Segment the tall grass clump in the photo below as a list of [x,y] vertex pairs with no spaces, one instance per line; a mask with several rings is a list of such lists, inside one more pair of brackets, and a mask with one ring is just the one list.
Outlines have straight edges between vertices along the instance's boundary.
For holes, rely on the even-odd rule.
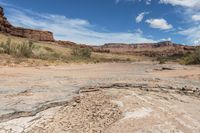
[[36,46],[32,43],[34,42],[28,41],[30,42],[26,43],[25,42],[21,44],[16,45],[16,51],[15,51],[17,56],[22,57],[24,57],[29,58],[33,56],[33,51],[35,47]]
[[13,51],[13,49],[11,45],[11,39],[10,38],[5,42],[7,43],[2,42],[0,46],[2,50],[2,53],[5,53],[10,55]]
[[1,51],[1,53],[3,53],[14,56],[15,57],[22,57],[31,58],[29,57],[33,56],[33,51],[35,47],[36,46],[32,43],[34,42],[28,41],[30,42],[25,42],[17,44],[12,44],[11,39],[8,39],[5,44],[3,41],[0,45]]
[[91,49],[87,48],[73,48],[72,51],[72,55],[75,57],[82,58],[86,58],[86,59],[91,57],[91,51],[92,53]]
[[36,58],[44,60],[49,60],[53,61],[58,60],[64,60],[65,56],[64,56],[60,53],[58,53],[54,51],[52,52],[40,52],[36,57]]
[[180,63],[183,64],[187,65],[196,64],[200,64],[200,48],[198,48],[198,49],[193,52],[194,53],[189,54],[182,58]]

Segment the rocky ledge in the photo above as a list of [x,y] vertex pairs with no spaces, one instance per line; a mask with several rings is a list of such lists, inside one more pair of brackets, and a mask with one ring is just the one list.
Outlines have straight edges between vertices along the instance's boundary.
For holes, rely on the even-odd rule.
[[7,19],[4,15],[4,12],[2,7],[0,7],[0,32],[6,33],[14,36],[26,38],[38,41],[54,41],[53,33],[48,31],[35,30],[31,29],[27,29],[19,27],[16,27],[10,24]]

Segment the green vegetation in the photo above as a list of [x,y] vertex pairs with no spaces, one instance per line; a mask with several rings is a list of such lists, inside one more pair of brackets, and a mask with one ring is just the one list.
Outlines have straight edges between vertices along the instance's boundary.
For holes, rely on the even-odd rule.
[[162,57],[158,57],[160,58],[157,58],[157,60],[159,63],[160,64],[165,64],[167,61],[167,59]]
[[187,65],[194,64],[200,64],[200,49],[199,47],[196,51],[190,54],[188,54],[181,59],[180,63],[183,64]]
[[35,47],[35,45],[31,42],[27,42],[29,43],[24,43],[16,45],[16,56],[21,57],[25,57],[30,58],[33,54],[33,50]]
[[7,43],[3,43],[3,41],[0,45],[1,51],[1,53],[9,54],[7,55],[12,55],[16,57],[25,57],[30,58],[33,54],[33,50],[35,47],[32,42],[27,42],[29,43],[25,42],[20,44],[13,44],[11,43],[11,39],[9,39],[5,42]]
[[165,64],[165,63],[170,61],[175,62],[179,62],[179,60],[185,55],[183,54],[175,54],[170,56],[165,56],[161,57],[163,56],[157,58],[156,60],[160,63],[158,64]]
[[86,59],[86,58],[90,58],[92,53],[91,49],[87,48],[73,48],[72,51],[72,55],[76,57]]
[[91,59],[91,55],[92,53],[91,49],[87,48],[73,48],[70,55],[68,56],[61,52],[55,51],[53,48],[45,46],[37,46],[30,41],[28,42],[22,42],[18,44],[12,43],[11,39],[10,38],[4,43],[3,41],[0,45],[0,52],[3,53],[10,55],[17,58],[23,57],[26,58],[32,58],[46,60],[58,60],[66,62],[69,61],[78,61]]
[[169,61],[179,62],[180,64],[187,65],[200,64],[200,48],[197,48],[194,52],[186,54],[179,54],[171,56],[163,57],[158,57],[157,60],[160,64],[164,64]]
[[17,44],[18,43],[12,43],[11,39],[9,39],[4,43],[3,41],[0,45],[0,53],[2,53],[10,55],[13,57],[18,58],[30,58],[46,60],[56,60],[61,59],[62,55],[56,52],[51,48],[47,47],[36,46],[33,42],[30,41],[26,42],[21,42]]
[[12,52],[13,51],[11,45],[11,39],[8,39],[6,43],[4,45],[3,41],[0,46],[2,50],[1,49],[1,53],[5,53],[10,55]]

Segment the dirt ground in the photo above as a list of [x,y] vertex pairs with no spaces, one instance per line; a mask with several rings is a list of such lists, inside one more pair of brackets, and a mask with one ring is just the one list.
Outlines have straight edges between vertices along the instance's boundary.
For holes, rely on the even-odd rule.
[[71,64],[59,66],[33,67],[6,67],[4,66],[0,67],[0,133],[8,133],[12,132],[21,133],[38,133],[42,132],[47,133],[57,132],[70,133],[135,133],[186,133],[200,133],[200,66],[184,66],[172,63],[168,64],[159,64],[151,62],[136,62],[134,63],[113,63],[91,64]]

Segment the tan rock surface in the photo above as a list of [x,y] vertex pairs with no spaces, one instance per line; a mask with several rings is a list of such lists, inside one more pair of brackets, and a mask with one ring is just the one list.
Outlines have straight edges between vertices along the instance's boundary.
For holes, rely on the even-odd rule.
[[[1,99],[0,110],[1,116],[5,115],[0,121],[0,132],[72,132],[93,132],[94,129],[97,132],[132,132],[171,132],[196,133],[200,132],[199,126],[200,120],[200,99],[199,101],[200,91],[199,89],[200,83],[199,77],[200,73],[200,66],[184,66],[176,64],[165,64],[161,65],[156,63],[148,62],[136,62],[134,63],[115,63],[93,64],[69,64],[65,66],[33,67],[0,67],[0,101]],[[29,114],[36,109],[47,105],[45,104],[50,103],[47,109],[40,110],[35,114]],[[76,96],[79,89],[81,89],[80,98]],[[6,113],[11,115],[5,117]],[[72,100],[77,102],[68,102]],[[68,104],[62,104],[63,102]]]

